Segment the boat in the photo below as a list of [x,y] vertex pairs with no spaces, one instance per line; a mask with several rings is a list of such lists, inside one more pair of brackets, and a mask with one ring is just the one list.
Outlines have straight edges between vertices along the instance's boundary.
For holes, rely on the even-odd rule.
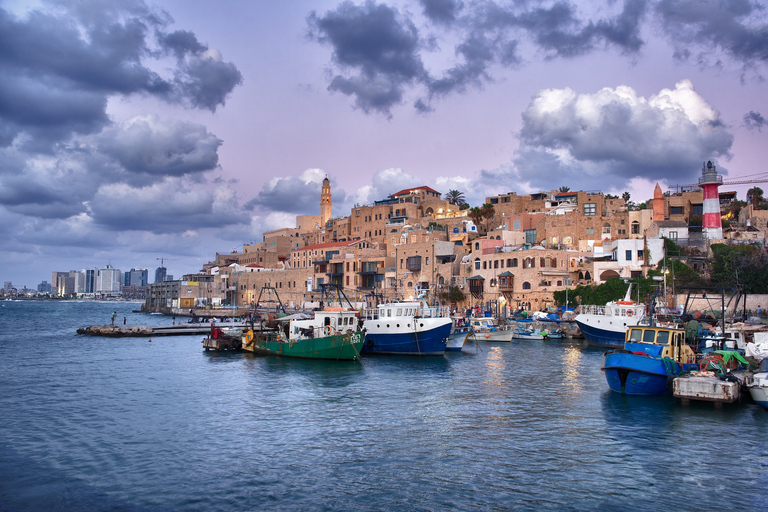
[[623,347],[625,340],[625,334],[629,328],[638,325],[645,317],[646,305],[634,303],[631,299],[631,283],[623,300],[607,302],[605,306],[586,305],[580,307],[580,312],[574,319],[587,343],[592,346],[617,349]]
[[314,312],[311,319],[302,314],[289,315],[275,320],[276,328],[269,331],[256,331],[252,328],[241,336],[241,350],[257,354],[296,358],[340,360],[355,360],[359,359],[364,340],[363,333],[359,330],[358,316],[355,310],[333,307]]
[[686,332],[682,329],[671,327],[637,325],[626,329],[624,348],[606,352],[603,369],[610,390],[625,395],[659,395],[667,393],[669,383],[674,377],[697,369],[696,355],[693,349],[685,343]]
[[764,358],[760,363],[758,372],[754,374],[749,382],[748,381],[747,387],[753,400],[759,405],[768,410],[768,358]]
[[547,339],[548,335],[548,331],[535,328],[529,327],[518,326],[513,332],[511,337],[514,339],[542,340]]
[[455,327],[449,335],[446,342],[446,351],[461,351],[466,341],[471,335],[471,330],[466,326],[461,327]]
[[451,318],[439,316],[437,309],[431,308],[420,301],[405,301],[382,304],[373,310],[373,318],[368,319],[363,322],[363,329],[365,333],[365,342],[361,352],[375,354],[414,355],[443,355],[446,349],[447,341],[451,331],[452,323]]
[[[337,285],[325,284],[321,289],[326,307],[311,314],[298,313],[279,317],[268,314],[262,315],[261,330],[256,330],[252,319],[250,328],[241,336],[241,350],[256,354],[309,359],[342,360],[355,360],[359,359],[364,340],[364,335],[360,328],[358,313]],[[273,287],[266,286],[261,289],[273,292],[283,313],[285,309]],[[332,296],[334,290],[336,294],[335,302]]]
[[474,337],[480,341],[503,342],[507,342],[511,341],[511,332],[498,325],[497,319],[490,317],[474,317],[469,319],[469,327]]

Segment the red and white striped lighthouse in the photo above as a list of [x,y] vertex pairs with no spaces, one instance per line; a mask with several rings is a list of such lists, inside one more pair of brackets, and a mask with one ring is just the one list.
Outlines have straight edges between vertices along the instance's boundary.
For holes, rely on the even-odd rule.
[[708,239],[723,239],[720,205],[718,188],[722,183],[722,176],[718,175],[712,162],[708,161],[703,167],[702,172],[702,177],[699,178],[698,183],[703,192],[703,207],[702,230]]

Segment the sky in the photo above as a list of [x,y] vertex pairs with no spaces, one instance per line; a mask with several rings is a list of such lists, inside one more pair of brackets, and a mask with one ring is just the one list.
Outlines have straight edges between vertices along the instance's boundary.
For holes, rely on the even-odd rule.
[[[741,0],[469,1],[453,0],[357,1],[165,0],[0,1],[0,280],[33,288],[53,272],[106,267],[155,269],[162,261],[175,278],[197,271],[217,253],[229,253],[261,239],[263,231],[295,226],[295,215],[319,215],[320,184],[326,176],[332,181],[333,215],[348,215],[354,204],[370,204],[406,187],[427,185],[439,191],[460,190],[473,207],[489,196],[511,192],[523,194],[567,186],[574,190],[596,190],[619,195],[626,191],[638,204],[652,197],[653,187],[696,183],[705,161],[712,161],[726,180],[766,180],[768,153],[768,2]],[[723,185],[744,200],[747,188],[766,184]]]

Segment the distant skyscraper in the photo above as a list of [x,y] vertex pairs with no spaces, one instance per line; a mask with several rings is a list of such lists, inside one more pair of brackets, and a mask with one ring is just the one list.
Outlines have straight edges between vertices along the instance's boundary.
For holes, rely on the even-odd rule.
[[165,281],[166,277],[167,269],[163,266],[156,268],[155,275],[155,283],[160,283],[164,281]]
[[95,286],[97,270],[95,269],[84,269],[85,277],[85,294],[91,294],[95,293]]
[[148,270],[141,268],[137,269],[133,268],[127,273],[127,285],[141,287],[145,287],[148,283]]
[[113,268],[111,265],[107,265],[107,267],[103,269],[99,269],[96,276],[96,284],[95,291],[96,293],[109,294],[113,295],[118,294],[121,290],[123,278],[123,273],[118,269]]

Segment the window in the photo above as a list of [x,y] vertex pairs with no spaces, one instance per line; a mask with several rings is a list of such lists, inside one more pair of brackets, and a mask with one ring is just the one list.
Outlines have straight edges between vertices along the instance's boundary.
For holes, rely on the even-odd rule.
[[521,221],[519,220],[514,220],[513,223],[513,231],[520,231],[521,229]]
[[606,223],[605,223],[602,228],[602,233],[605,234],[610,235],[611,231],[611,227],[610,224]]
[[475,261],[475,269],[478,270],[480,269],[480,261],[478,257]]
[[642,260],[644,258],[644,254],[643,250],[638,250],[637,252],[637,256],[638,260]]
[[494,269],[500,268],[499,267],[499,262],[500,261],[496,260],[494,262]]
[[513,267],[517,267],[518,265],[518,260],[517,258],[513,258],[510,265],[509,266]]
[[691,205],[691,215],[695,216],[699,216],[703,215],[703,205],[701,204],[695,204]]
[[586,228],[586,235],[594,235],[594,228],[590,227],[591,228]]
[[531,285],[530,282],[526,282],[528,281],[522,283],[522,289],[527,290],[531,289]]
[[634,220],[631,224],[631,234],[639,234],[639,222],[635,221]]
[[596,204],[592,203],[586,203],[583,205],[583,209],[584,215],[591,216],[597,215],[596,214]]
[[684,214],[684,208],[681,206],[670,206],[670,215],[680,215]]
[[626,250],[625,253],[625,257],[626,261],[631,261],[632,259],[632,251],[630,250]]
[[485,261],[483,261],[483,269],[487,269],[487,262]]
[[672,240],[677,240],[678,236],[678,235],[677,231],[670,231],[668,235],[668,239],[669,238]]

